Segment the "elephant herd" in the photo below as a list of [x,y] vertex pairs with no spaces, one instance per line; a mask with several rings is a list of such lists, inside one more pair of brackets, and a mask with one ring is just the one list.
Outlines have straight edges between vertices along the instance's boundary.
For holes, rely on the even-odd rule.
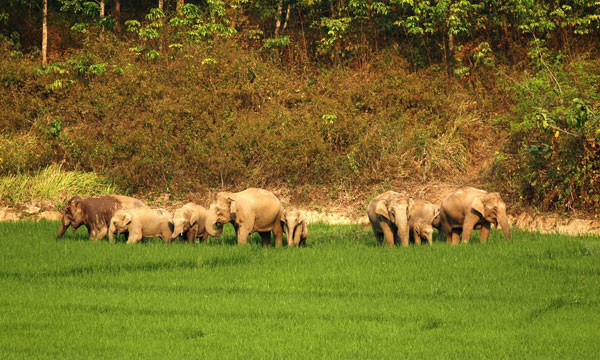
[[507,240],[511,240],[505,204],[497,192],[489,193],[485,191],[471,187],[464,187],[454,191],[447,195],[440,205],[436,205],[424,200],[415,200],[403,193],[388,191],[375,197],[368,206],[368,217],[377,241],[381,244],[385,238],[387,246],[392,246],[396,243],[400,243],[404,246],[408,246],[411,240],[419,245],[423,239],[432,244],[433,228],[437,228],[440,234],[445,235],[447,242],[457,246],[462,233],[462,242],[468,243],[473,229],[480,230],[480,242],[486,242],[489,235],[491,224],[501,227]]
[[193,203],[188,203],[179,208],[172,214],[167,210],[150,208],[144,202],[130,197],[118,195],[109,195],[85,198],[77,196],[69,199],[62,214],[61,224],[57,235],[60,239],[70,225],[74,231],[83,224],[88,229],[90,240],[99,240],[108,235],[109,241],[113,242],[115,234],[126,234],[128,243],[136,243],[147,237],[160,237],[163,241],[168,242],[180,237],[192,243],[198,238],[205,242],[208,236],[217,237],[221,235],[224,224],[231,223],[234,227],[239,245],[247,243],[249,235],[254,232],[259,232],[265,246],[270,244],[272,231],[276,246],[282,245],[284,232],[289,246],[305,246],[308,229],[303,213],[295,209],[284,209],[278,198],[272,193],[264,189],[250,188],[237,193],[219,192],[208,209]]
[[[70,225],[74,231],[83,224],[88,229],[90,240],[100,240],[107,236],[112,243],[116,234],[126,234],[128,243],[136,243],[147,237],[159,237],[166,242],[181,238],[188,242],[205,241],[209,237],[221,236],[224,224],[231,223],[235,230],[238,244],[247,244],[250,233],[259,232],[264,245],[270,245],[272,232],[277,246],[281,245],[285,233],[288,246],[306,246],[308,231],[304,213],[296,209],[284,209],[280,201],[271,191],[255,188],[250,188],[240,192],[218,192],[208,209],[193,203],[186,204],[171,213],[167,210],[150,208],[144,202],[127,196],[113,195],[86,198],[77,196],[69,199],[63,212],[57,237],[61,237]],[[368,205],[368,217],[378,243],[385,241],[389,247],[397,243],[408,246],[411,240],[418,245],[424,240],[431,244],[433,239],[433,227],[446,236],[447,242],[457,245],[462,234],[462,242],[468,242],[474,229],[480,230],[480,240],[485,243],[489,235],[491,224],[501,226],[506,238],[510,241],[510,235],[505,204],[497,192],[490,193],[471,187],[463,187],[452,192],[438,205],[422,200],[413,199],[404,193],[388,191],[375,197]]]

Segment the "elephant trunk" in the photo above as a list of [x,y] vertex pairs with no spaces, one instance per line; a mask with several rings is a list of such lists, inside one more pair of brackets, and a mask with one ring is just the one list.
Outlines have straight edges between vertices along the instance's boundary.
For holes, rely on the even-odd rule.
[[184,228],[183,223],[175,223],[174,225],[174,229],[171,238],[172,240],[177,238],[178,237],[184,232]]
[[294,230],[293,241],[294,239],[294,245],[297,246],[300,244],[301,237],[302,233],[302,225],[301,223],[297,225]]
[[61,238],[69,227],[69,222],[67,221],[65,221],[64,216],[61,220],[61,224],[57,234],[57,238]]
[[217,217],[216,208],[213,204],[207,212],[207,216],[205,222],[205,229],[209,236],[214,237],[219,237],[223,230],[223,224],[217,224]]
[[397,231],[397,235],[400,239],[403,245],[408,245],[409,241],[409,231],[407,210],[406,208],[397,212],[398,214],[396,220]]
[[507,215],[505,210],[504,210],[500,212],[498,219],[499,225],[500,225],[507,240],[510,241],[511,239],[510,231],[508,221]]

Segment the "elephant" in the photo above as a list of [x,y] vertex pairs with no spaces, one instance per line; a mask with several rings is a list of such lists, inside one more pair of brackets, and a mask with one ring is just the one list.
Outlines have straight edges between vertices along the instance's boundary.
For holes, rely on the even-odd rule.
[[408,224],[409,212],[413,205],[413,200],[405,194],[392,191],[388,191],[377,196],[369,203],[368,210],[368,217],[378,243],[381,244],[384,237],[388,247],[394,247],[395,239],[399,239],[403,246],[409,246],[409,229]]
[[422,240],[427,241],[431,246],[433,237],[433,227],[431,223],[423,218],[418,218],[409,220],[409,226],[411,230],[410,235],[411,240],[416,244],[421,244]]
[[308,234],[308,230],[307,225],[304,214],[300,211],[296,209],[285,209],[283,213],[281,218],[282,226],[287,237],[288,247],[297,246],[306,247],[306,239]]
[[487,241],[489,234],[491,224],[500,225],[507,240],[511,239],[505,204],[498,192],[489,192],[471,187],[464,187],[451,192],[442,202],[440,211],[441,225],[442,229],[446,235],[446,241],[458,246],[460,233],[462,232],[462,242],[467,243],[469,242],[471,234],[474,229],[480,229],[480,239],[482,243]]
[[75,196],[68,200],[67,205],[62,215],[61,224],[57,236],[58,239],[65,233],[70,225],[74,232],[83,224],[88,230],[90,240],[100,240],[106,236],[110,221],[115,212],[120,209],[124,209],[146,207],[146,204],[137,199],[125,196],[117,195],[107,195],[99,197],[90,197],[84,198],[79,196]]
[[210,236],[215,237],[220,236],[224,224],[231,222],[235,230],[238,244],[247,244],[249,235],[254,232],[259,232],[263,241],[263,245],[270,245],[270,232],[273,232],[276,246],[282,246],[283,231],[281,223],[281,219],[283,212],[283,206],[277,197],[271,192],[263,189],[253,188],[249,188],[243,191],[235,193],[227,192],[220,192],[216,195],[215,200],[211,205],[209,209],[206,224],[206,230]]
[[414,200],[408,215],[409,217],[409,225],[411,238],[415,243],[420,244],[422,240],[426,240],[431,246],[433,238],[433,229],[434,227],[440,230],[440,207],[425,200]]
[[208,234],[205,229],[205,225],[207,216],[207,209],[202,206],[190,202],[175,210],[173,218],[174,230],[172,235],[172,239],[182,236],[185,239],[190,243],[194,242],[196,238],[200,238],[202,243],[207,240]]
[[172,221],[172,215],[167,211],[163,209],[154,209],[147,207],[143,208],[125,209],[116,211],[110,222],[110,226],[108,232],[109,241],[112,243],[114,241],[113,237],[115,232],[118,234],[125,232],[129,232],[127,243],[130,244],[136,243],[141,241],[143,237],[159,237],[165,242],[170,242],[172,239],[172,235],[174,227]]

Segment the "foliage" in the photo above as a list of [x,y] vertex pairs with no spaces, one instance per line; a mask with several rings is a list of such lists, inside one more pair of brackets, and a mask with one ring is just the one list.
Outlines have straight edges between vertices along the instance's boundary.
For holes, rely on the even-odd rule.
[[567,211],[574,210],[595,211],[600,209],[600,93],[596,85],[600,79],[600,64],[596,61],[581,59],[566,66],[560,61],[561,54],[553,55],[540,43],[533,47],[531,54],[537,71],[526,75],[509,89],[514,93],[514,107],[511,117],[511,141],[507,142],[505,153],[515,154],[511,157],[502,156],[497,165],[497,173],[502,181],[513,186],[512,192],[520,196],[523,201],[538,204],[542,209]]

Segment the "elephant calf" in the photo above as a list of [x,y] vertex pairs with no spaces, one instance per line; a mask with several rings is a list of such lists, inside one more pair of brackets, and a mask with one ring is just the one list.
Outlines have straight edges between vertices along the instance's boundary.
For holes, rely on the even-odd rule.
[[399,239],[403,246],[409,246],[409,235],[408,218],[409,210],[413,204],[413,200],[405,194],[392,191],[388,191],[374,198],[370,203],[368,209],[368,217],[378,243],[382,243],[384,237],[387,245],[393,248],[396,238]]
[[68,201],[61,220],[61,225],[56,238],[61,238],[70,225],[74,232],[83,224],[88,230],[90,240],[100,240],[106,236],[110,221],[116,211],[120,209],[142,208],[147,206],[143,202],[137,199],[125,196],[117,195],[107,195],[99,197],[92,197],[84,198],[77,196],[73,197]]
[[145,237],[160,237],[163,241],[168,242],[172,241],[173,226],[171,213],[163,209],[140,208],[117,211],[110,221],[109,236],[109,241],[113,243],[113,236],[115,232],[118,234],[125,232],[129,232],[127,244],[140,242]]
[[181,236],[192,244],[196,238],[200,238],[202,242],[206,241],[208,234],[206,231],[205,225],[207,217],[207,209],[191,202],[174,211],[173,221],[174,229],[172,236],[173,239]]
[[410,235],[412,240],[417,244],[421,244],[421,240],[426,240],[431,246],[433,237],[433,229],[434,227],[440,230],[440,207],[425,200],[414,200],[412,206],[409,211],[409,227],[411,232]]
[[459,244],[459,237],[462,232],[462,240],[465,244],[469,242],[471,234],[474,229],[480,229],[480,238],[481,242],[486,242],[489,235],[491,224],[500,225],[507,240],[511,239],[506,211],[506,206],[499,193],[495,192],[489,193],[485,191],[471,187],[463,187],[449,194],[442,202],[440,211],[441,225],[442,229],[446,235],[446,240],[454,245]]
[[281,220],[283,228],[287,238],[288,247],[297,246],[305,247],[308,233],[307,225],[304,214],[300,211],[296,209],[287,209],[283,211]]

